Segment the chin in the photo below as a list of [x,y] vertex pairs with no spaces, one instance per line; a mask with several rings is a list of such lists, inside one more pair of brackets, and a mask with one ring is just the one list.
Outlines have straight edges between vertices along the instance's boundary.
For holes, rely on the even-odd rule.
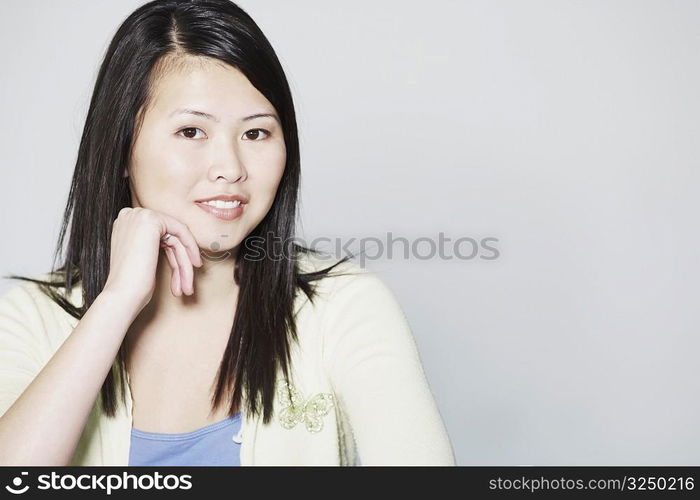
[[209,252],[202,250],[201,255],[203,262],[207,263],[208,262],[220,262],[229,259],[234,255],[232,251],[219,252],[215,253]]
[[211,255],[221,254],[225,252],[235,252],[240,243],[236,234],[227,234],[225,230],[221,231],[211,231],[204,237],[195,236],[195,238],[199,247],[202,252],[206,252]]

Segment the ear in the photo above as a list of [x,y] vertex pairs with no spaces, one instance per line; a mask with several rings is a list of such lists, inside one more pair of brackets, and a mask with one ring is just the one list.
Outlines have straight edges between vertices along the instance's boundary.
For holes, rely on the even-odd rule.
[[129,176],[128,173],[128,169],[125,168],[123,173],[122,176],[123,178],[127,178]]

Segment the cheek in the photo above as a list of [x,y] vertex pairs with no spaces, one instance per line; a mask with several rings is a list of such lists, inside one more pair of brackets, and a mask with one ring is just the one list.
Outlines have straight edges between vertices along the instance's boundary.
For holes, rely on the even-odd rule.
[[283,147],[281,149],[271,153],[266,162],[266,168],[264,171],[264,182],[268,190],[271,191],[271,195],[273,198],[284,172],[286,160],[286,153]]
[[153,148],[143,149],[134,158],[132,172],[132,182],[141,202],[144,207],[164,211],[169,208],[174,198],[185,199],[182,197],[187,195],[190,184],[189,176],[193,171],[188,159],[166,148],[160,149],[154,146]]
[[256,223],[260,221],[269,211],[273,203],[278,190],[284,172],[286,156],[274,155],[268,155],[264,157],[258,157],[255,162],[249,163],[247,184],[247,190],[256,202],[251,208],[255,208],[250,213],[252,220]]
[[268,209],[272,204],[279,188],[282,176],[284,172],[284,165],[281,166],[266,170],[263,177],[260,181],[259,185],[264,193],[264,195],[267,200]]

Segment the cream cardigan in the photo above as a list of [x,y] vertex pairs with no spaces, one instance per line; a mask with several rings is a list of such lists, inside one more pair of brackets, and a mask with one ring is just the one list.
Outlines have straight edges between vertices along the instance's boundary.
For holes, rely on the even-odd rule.
[[[296,297],[298,344],[293,344],[289,393],[283,390],[286,384],[279,374],[273,421],[262,424],[262,417],[252,418],[242,413],[240,465],[358,465],[455,465],[455,459],[448,435],[424,374],[415,342],[405,316],[392,292],[376,275],[349,260],[330,271],[352,273],[313,282],[319,293],[312,304],[301,290]],[[42,293],[34,283],[16,281],[14,286],[0,296],[0,415],[4,414],[50,359],[78,322]],[[129,455],[132,407],[131,394],[127,386],[127,405],[119,404],[117,416],[111,419],[101,412],[99,393],[70,465],[104,465],[127,466]],[[336,261],[318,256],[304,256],[300,262],[304,270],[324,268]],[[79,285],[73,289],[72,304],[82,304],[82,291]]]

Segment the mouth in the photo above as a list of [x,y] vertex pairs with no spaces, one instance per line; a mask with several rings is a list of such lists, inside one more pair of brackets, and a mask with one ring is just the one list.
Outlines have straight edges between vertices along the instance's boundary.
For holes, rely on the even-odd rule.
[[231,221],[236,219],[242,215],[246,203],[242,203],[240,200],[228,201],[215,200],[211,201],[197,201],[195,203],[200,209],[221,220]]
[[200,203],[217,208],[222,208],[226,209],[235,208],[244,203],[240,200],[233,200],[229,201],[216,199],[218,200],[205,200],[207,201],[200,200],[195,203]]

